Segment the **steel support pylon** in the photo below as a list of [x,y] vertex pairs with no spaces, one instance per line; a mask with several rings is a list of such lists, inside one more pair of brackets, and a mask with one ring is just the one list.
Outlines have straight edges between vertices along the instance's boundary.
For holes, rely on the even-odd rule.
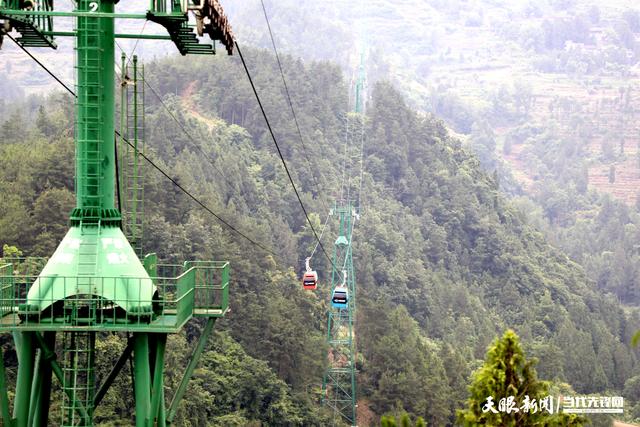
[[[164,426],[171,421],[180,399],[176,397],[167,415],[163,383],[167,334],[177,332],[194,316],[207,318],[209,322],[181,383],[181,397],[211,333],[216,318],[224,316],[228,309],[228,264],[209,263],[186,266],[170,280],[158,277],[156,258],[141,261],[143,186],[139,153],[144,151],[144,72],[134,56],[132,67],[123,64],[121,133],[127,145],[121,165],[126,173],[124,182],[125,234],[121,230],[121,213],[115,205],[116,162],[115,115],[115,5],[119,0],[77,0],[73,11],[59,14],[75,18],[76,88],[75,142],[76,146],[76,206],[71,215],[71,229],[37,277],[26,274],[16,276],[18,265],[0,259],[0,330],[12,331],[18,359],[18,370],[13,411],[11,415],[4,368],[0,369],[0,424],[9,427],[55,426],[94,426],[94,411],[126,362],[133,356],[135,423],[137,427]],[[0,17],[3,27],[12,26],[24,35],[18,42],[25,46],[40,46],[39,40],[53,42],[41,33],[37,44],[27,44],[33,38],[30,33],[51,28],[53,2],[33,2],[33,8],[23,2],[11,0],[0,3]],[[96,391],[96,342],[99,332],[133,332],[133,337],[111,372]],[[53,378],[59,382],[63,397],[60,417],[56,419],[49,413]],[[188,22],[188,13],[174,0],[170,12],[161,15],[168,22]],[[198,45],[195,35],[184,53],[212,51],[212,45]],[[221,273],[222,285],[216,288],[208,285],[214,273]],[[61,358],[56,356],[56,337],[60,342]],[[231,38],[230,27],[226,33]]]
[[120,74],[120,133],[118,149],[119,157],[118,162],[119,168],[120,210],[122,217],[122,226],[124,233],[138,256],[142,259],[144,255],[142,244],[142,240],[144,225],[144,179],[142,158],[141,154],[145,154],[145,94],[144,65],[139,64],[137,56],[127,59],[126,55],[122,52]]
[[340,419],[353,426],[357,426],[356,417],[356,353],[354,328],[356,309],[356,284],[352,256],[352,242],[353,222],[356,218],[356,211],[351,201],[337,202],[332,213],[339,218],[339,230],[338,237],[335,241],[332,262],[332,279],[331,294],[338,285],[345,283],[348,290],[348,303],[346,308],[337,308],[330,306],[328,314],[327,333],[328,355],[327,353],[328,367],[323,378],[323,404],[332,409],[335,423]]

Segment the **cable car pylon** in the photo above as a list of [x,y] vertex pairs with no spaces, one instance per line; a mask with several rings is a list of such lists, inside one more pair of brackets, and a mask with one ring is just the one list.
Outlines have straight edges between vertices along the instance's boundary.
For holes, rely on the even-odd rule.
[[[18,369],[12,415],[9,411],[9,396],[4,367],[0,364],[0,413],[3,427],[25,427],[53,425],[90,427],[94,425],[94,412],[132,354],[133,400],[136,427],[165,426],[172,423],[191,376],[217,319],[228,312],[229,284],[229,263],[213,261],[189,261],[177,266],[159,264],[154,253],[140,260],[132,243],[123,232],[121,211],[115,205],[115,55],[115,37],[172,40],[181,54],[214,54],[214,39],[220,40],[230,55],[234,48],[233,35],[218,1],[200,2],[196,15],[199,36],[208,33],[211,41],[199,40],[189,22],[190,5],[186,1],[152,0],[144,13],[117,13],[118,0],[76,0],[73,10],[54,10],[54,1],[45,0],[0,0],[0,26],[3,32],[17,31],[20,35],[14,40],[22,47],[56,47],[53,37],[75,37],[76,66],[75,121],[76,208],[71,213],[69,230],[45,266],[37,272],[24,272],[30,261],[2,259],[0,263],[0,333],[12,332],[18,360]],[[206,319],[206,325],[169,407],[165,405],[164,367],[167,335],[179,332],[190,319],[199,317]],[[106,378],[96,378],[96,342],[106,333],[133,334],[121,356]],[[115,34],[115,19],[136,19],[152,21],[167,29],[168,35]],[[132,182],[129,213],[138,212],[140,199],[138,188],[141,184],[136,174]],[[53,20],[58,17],[74,18],[74,31],[54,32]],[[51,405],[52,381],[58,381],[63,397],[63,404]],[[50,412],[53,407],[62,412],[56,421]],[[142,230],[137,228],[131,235],[138,239]],[[130,225],[136,227],[141,224],[130,219]],[[141,135],[135,135],[133,147]],[[131,108],[139,106],[137,98]]]
[[[323,378],[322,391],[322,402],[333,411],[334,423],[340,420],[352,426],[357,426],[356,343],[355,331],[356,309],[356,282],[352,248],[354,223],[360,218],[360,206],[363,171],[363,158],[365,123],[364,115],[365,89],[365,49],[363,45],[360,57],[360,64],[354,88],[355,99],[353,112],[347,114],[345,123],[346,129],[344,172],[341,195],[331,212],[339,221],[338,235],[334,244],[332,264],[332,283],[327,324],[327,356],[328,366]],[[359,159],[359,165],[351,159]],[[356,150],[356,156],[352,155],[352,150]]]
[[352,426],[356,426],[356,375],[355,362],[356,358],[354,328],[356,304],[356,287],[352,255],[352,234],[356,211],[351,201],[336,202],[333,212],[339,219],[339,233],[334,245],[332,275],[331,303],[328,314],[327,332],[328,354],[328,367],[324,375],[322,388],[323,404],[332,409],[334,414],[334,420],[341,418]]

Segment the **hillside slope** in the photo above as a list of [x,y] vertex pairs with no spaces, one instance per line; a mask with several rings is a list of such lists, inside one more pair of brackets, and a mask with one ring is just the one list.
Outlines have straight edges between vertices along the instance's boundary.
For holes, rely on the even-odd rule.
[[[634,248],[640,226],[637,198],[640,180],[637,76],[639,55],[640,11],[634,3],[624,0],[604,2],[589,0],[506,1],[502,0],[440,0],[391,2],[386,0],[347,3],[330,6],[315,0],[296,1],[265,2],[279,48],[297,56],[330,58],[340,62],[349,75],[355,68],[358,50],[363,39],[369,49],[367,69],[370,84],[381,78],[391,79],[414,109],[435,113],[476,153],[485,171],[497,171],[502,192],[518,198],[515,203],[550,241],[584,267],[597,292],[611,293],[632,308],[640,303],[639,253]],[[227,2],[241,40],[269,48],[266,26],[260,5],[231,0]],[[328,41],[319,48],[304,35],[311,28]],[[301,16],[299,9],[309,10],[315,13]]]
[[[412,112],[399,92],[384,82],[375,87],[367,113],[369,121],[365,155],[364,214],[362,223],[357,226],[354,250],[364,308],[360,313],[358,335],[363,356],[361,386],[376,414],[393,408],[393,394],[406,387],[400,371],[394,374],[383,353],[394,347],[396,356],[420,367],[422,362],[408,357],[417,350],[411,342],[399,347],[381,346],[381,336],[391,337],[398,332],[388,324],[397,322],[429,339],[422,352],[432,368],[417,383],[426,390],[436,390],[406,408],[417,413],[426,401],[427,415],[437,424],[451,417],[451,411],[436,396],[465,395],[464,387],[454,381],[460,367],[446,350],[452,348],[463,357],[467,373],[476,358],[482,357],[489,341],[505,327],[513,327],[523,336],[531,352],[541,359],[539,370],[544,378],[567,381],[580,393],[622,388],[632,372],[636,356],[626,347],[633,328],[615,299],[598,295],[580,267],[549,245],[499,193],[495,178],[484,173],[475,157],[449,136],[441,121]],[[173,90],[180,94],[192,84],[198,88],[192,98],[199,115],[231,119],[246,129],[254,150],[249,164],[242,144],[219,148],[219,166],[235,165],[241,170],[226,176],[242,187],[242,198],[233,190],[217,188],[236,210],[259,221],[274,216],[282,220],[270,225],[272,236],[281,236],[283,224],[297,244],[288,239],[270,239],[270,243],[284,251],[290,250],[299,267],[307,254],[299,249],[313,244],[278,163],[262,120],[235,58],[186,65],[168,60],[150,67],[153,78],[162,84],[161,73],[192,76],[174,84]],[[337,68],[320,63],[305,65],[288,57],[285,64],[313,167],[308,169],[281,91],[272,57],[252,50],[248,59],[272,123],[310,206],[323,218],[319,198],[330,203],[337,190],[343,137],[340,115],[347,109],[343,77]],[[247,171],[273,171],[274,182],[263,181],[262,175],[254,188],[241,173],[243,163]],[[323,188],[316,189],[311,175],[315,174]],[[396,310],[399,305],[406,307],[406,312]]]
[[[477,159],[448,134],[441,120],[414,112],[397,89],[385,82],[376,85],[368,109],[362,220],[356,225],[354,252],[360,300],[358,317],[359,387],[363,405],[378,415],[397,409],[398,401],[410,413],[424,416],[435,425],[449,424],[466,395],[466,381],[493,337],[512,326],[522,337],[530,353],[540,358],[538,370],[542,378],[567,382],[580,394],[622,389],[635,370],[637,356],[626,344],[639,323],[629,319],[615,300],[596,293],[580,267],[550,246],[499,193],[496,178],[483,172]],[[268,405],[250,397],[240,401],[237,416],[277,425],[323,423],[312,395],[324,368],[324,337],[328,265],[319,258],[315,260],[322,284],[317,294],[303,291],[295,275],[314,244],[237,59],[219,57],[190,62],[170,58],[147,65],[147,79],[163,97],[164,103],[189,131],[206,155],[179,129],[157,99],[148,97],[147,134],[150,156],[215,211],[280,255],[276,258],[232,234],[151,170],[146,173],[147,215],[145,247],[171,262],[191,257],[229,259],[233,266],[233,314],[221,327],[246,350],[245,364],[234,369],[257,369],[279,396],[277,422]],[[27,104],[2,124],[4,138],[0,146],[0,193],[6,202],[0,206],[0,243],[16,244],[31,255],[49,255],[64,229],[38,227],[49,215],[50,200],[58,201],[57,214],[71,207],[72,173],[71,124],[63,110],[69,102],[54,97],[47,100],[47,109],[31,112]],[[346,79],[336,65],[283,58],[312,166],[308,167],[278,82],[279,75],[272,55],[249,49],[245,54],[290,168],[317,225],[326,214],[321,202],[331,203],[339,187],[343,146],[342,112],[349,110]],[[193,385],[194,397],[183,416],[192,419],[206,417],[217,403],[205,396],[212,384],[209,370],[217,369],[213,358]],[[270,370],[289,385],[285,391],[253,358],[265,360]],[[325,246],[331,247],[333,224],[326,230]],[[20,227],[25,211],[32,226]],[[231,389],[219,391],[232,400]],[[231,343],[224,350],[238,355]],[[312,173],[322,185],[316,189]],[[264,385],[255,383],[256,394]],[[25,117],[37,115],[35,123]],[[234,364],[234,355],[224,362]]]

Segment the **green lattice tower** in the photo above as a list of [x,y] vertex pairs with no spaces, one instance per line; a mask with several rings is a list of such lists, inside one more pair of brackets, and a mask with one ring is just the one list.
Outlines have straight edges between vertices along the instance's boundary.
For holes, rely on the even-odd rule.
[[358,76],[355,87],[355,106],[354,111],[360,114],[364,113],[364,105],[365,101],[364,97],[366,74],[365,65],[366,51],[366,47],[363,47],[360,54],[360,64],[358,70]]
[[344,274],[346,272],[346,283],[348,290],[348,308],[340,308],[330,307],[328,315],[327,337],[328,349],[328,366],[323,379],[323,404],[332,409],[334,414],[334,421],[340,418],[352,425],[356,426],[356,354],[354,330],[354,325],[356,309],[356,284],[352,256],[352,240],[353,222],[356,217],[356,211],[351,201],[336,202],[333,212],[339,219],[339,233],[334,245],[332,264],[332,292],[345,281]]
[[[76,39],[76,208],[71,212],[70,229],[50,259],[37,275],[24,274],[24,262],[4,260],[0,264],[0,331],[12,331],[19,363],[12,415],[3,365],[0,370],[0,409],[4,426],[45,426],[54,421],[49,418],[51,380],[54,376],[60,384],[64,396],[61,425],[66,426],[93,426],[93,412],[128,359],[134,357],[135,426],[164,425],[171,423],[188,382],[217,318],[224,316],[228,309],[229,264],[221,262],[192,262],[179,266],[173,277],[158,277],[158,264],[154,255],[148,255],[142,263],[121,229],[121,215],[115,204],[115,37],[172,40],[183,55],[193,53],[214,54],[214,43],[201,43],[188,22],[188,10],[196,8],[199,34],[221,39],[230,54],[233,47],[233,37],[220,5],[198,4],[173,0],[154,0],[145,14],[119,14],[114,11],[117,0],[78,0],[74,11],[55,11],[51,1],[0,0],[0,28],[17,30],[20,34],[16,41],[25,47],[55,47],[53,36],[70,36]],[[169,407],[164,404],[164,356],[167,334],[176,333],[193,317],[207,318],[207,323]],[[109,374],[97,388],[95,373],[95,344],[99,332],[132,332],[133,337]],[[119,19],[147,19],[166,27],[168,36],[115,35],[115,21]],[[58,16],[74,17],[76,21],[74,32],[56,32],[53,28],[53,19]],[[62,343],[62,358],[55,353],[57,339]],[[133,128],[135,146],[139,126],[136,118]],[[140,108],[134,92],[133,109]],[[138,201],[135,195],[127,201]]]
[[334,423],[341,419],[353,426],[357,426],[356,348],[355,326],[356,314],[356,282],[352,256],[352,242],[354,221],[359,218],[364,167],[364,148],[366,120],[364,115],[366,74],[365,69],[365,59],[366,45],[362,46],[357,78],[353,90],[355,98],[354,110],[345,115],[345,132],[344,173],[340,201],[336,202],[332,213],[339,218],[339,233],[334,245],[332,264],[332,277],[331,296],[336,286],[345,281],[348,289],[348,305],[346,309],[338,309],[331,306],[328,315],[327,333],[328,353],[328,367],[323,378],[323,404],[333,409]]
[[123,52],[121,56],[120,79],[120,136],[118,140],[120,192],[120,209],[122,216],[122,224],[125,235],[140,258],[143,257],[142,239],[144,227],[144,185],[143,160],[140,153],[145,154],[145,94],[144,65],[139,65],[136,54],[129,61]]

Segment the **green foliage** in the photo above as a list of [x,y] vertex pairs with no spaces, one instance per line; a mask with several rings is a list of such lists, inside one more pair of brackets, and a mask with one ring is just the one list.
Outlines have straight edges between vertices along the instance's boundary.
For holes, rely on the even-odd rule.
[[[497,178],[483,172],[477,159],[449,136],[443,122],[412,111],[401,94],[390,83],[380,82],[373,90],[369,105],[363,189],[364,211],[354,239],[359,290],[357,330],[359,395],[378,415],[404,408],[412,419],[422,417],[431,425],[453,424],[456,410],[463,406],[469,373],[476,368],[492,336],[510,326],[518,331],[530,352],[539,358],[544,378],[568,382],[580,393],[622,388],[636,367],[636,357],[626,345],[634,327],[616,301],[594,291],[583,270],[542,238],[517,209],[499,195]],[[192,62],[170,58],[147,65],[147,77],[199,145],[200,149],[176,127],[162,105],[150,96],[147,108],[147,155],[223,218],[280,254],[276,259],[223,227],[149,168],[145,172],[145,249],[172,263],[186,259],[229,259],[233,267],[232,314],[222,323],[212,351],[207,353],[192,385],[179,414],[182,425],[242,425],[249,424],[330,425],[313,393],[325,367],[325,327],[330,265],[319,255],[313,259],[321,281],[317,292],[303,292],[297,277],[315,243],[290,188],[237,59],[218,57]],[[0,243],[19,246],[28,254],[49,254],[64,232],[73,189],[72,115],[59,117],[68,105],[61,96],[52,96],[43,111],[25,106],[37,120],[15,119],[26,124],[21,141],[0,141]],[[279,76],[273,56],[247,48],[245,54],[304,201],[318,226],[340,185],[343,129],[340,115],[348,109],[347,85],[338,65],[283,59],[300,125],[309,142],[305,155],[288,112],[285,93],[274,83]],[[197,335],[197,328],[170,341],[167,399],[175,388],[186,349]],[[562,222],[573,192],[552,193],[544,213]],[[547,137],[540,137],[540,152],[553,147],[545,161],[552,162],[557,149]],[[495,136],[480,127],[476,135],[490,146],[496,143]],[[116,395],[125,396],[130,387],[125,375]],[[513,111],[526,109],[526,95],[517,105],[510,94]],[[610,217],[598,217],[604,236]],[[330,222],[325,236],[333,235],[335,225]],[[633,242],[634,233],[628,233],[624,244]],[[106,413],[116,401],[105,400]],[[115,343],[108,357],[115,357],[118,347]],[[523,128],[535,137],[541,132]],[[121,416],[130,417],[130,407]]]
[[21,257],[23,254],[21,250],[20,250],[15,246],[9,246],[6,242],[3,246],[2,257],[5,258],[14,258]]
[[392,310],[380,303],[381,307],[366,305],[362,306],[367,314],[362,320],[364,324],[360,329],[360,348],[367,363],[362,370],[362,382],[373,388],[371,403],[375,413],[384,413],[400,406],[411,415],[423,417],[436,426],[445,424],[449,415],[447,397],[452,394],[447,378],[447,373],[439,357],[437,346],[422,336],[417,324],[402,305]]
[[193,425],[216,425],[215,419],[220,421],[234,417],[244,424],[258,421],[268,425],[302,425],[308,423],[318,425],[316,420],[303,420],[299,406],[292,401],[287,386],[268,366],[266,362],[254,359],[247,355],[240,345],[226,334],[216,333],[212,338],[210,345],[192,379],[187,394],[189,398],[184,400],[180,407],[179,413],[180,419]]
[[637,347],[639,342],[640,342],[640,331],[638,331],[634,333],[631,340],[631,344],[633,347]]
[[[484,365],[474,373],[472,383],[469,388],[470,394],[467,404],[467,409],[458,411],[458,421],[465,426],[488,425],[513,426],[546,426],[550,425],[577,426],[581,425],[586,421],[582,418],[565,414],[551,414],[540,408],[540,401],[549,395],[549,383],[537,379],[535,368],[536,360],[527,360],[523,350],[520,345],[519,338],[512,330],[507,330],[500,339],[496,339],[487,352]],[[513,403],[518,410],[508,411],[499,410],[499,400],[514,397]],[[536,410],[524,411],[520,406],[524,401],[536,402]]]
[[426,425],[424,420],[422,417],[418,417],[415,422],[415,424],[412,423],[410,418],[408,414],[404,413],[400,417],[399,423],[395,416],[389,415],[382,416],[380,422],[381,427],[425,427]]
[[[189,384],[186,395],[179,405],[174,424],[185,426],[244,426],[251,425],[296,426],[321,426],[329,423],[326,415],[304,401],[297,401],[292,398],[288,386],[271,370],[266,362],[250,357],[244,350],[227,332],[216,332],[212,337]],[[118,376],[96,412],[96,422],[100,425],[107,423],[115,417],[120,420],[128,420],[133,423],[133,408],[122,404],[123,400],[133,399],[129,368],[126,364],[122,373]],[[185,334],[170,336],[167,345],[167,353],[165,385],[169,391],[174,390],[181,378],[189,356],[188,348],[196,344],[189,343]],[[119,335],[106,335],[97,340],[98,378],[104,378],[124,349],[126,341]]]

